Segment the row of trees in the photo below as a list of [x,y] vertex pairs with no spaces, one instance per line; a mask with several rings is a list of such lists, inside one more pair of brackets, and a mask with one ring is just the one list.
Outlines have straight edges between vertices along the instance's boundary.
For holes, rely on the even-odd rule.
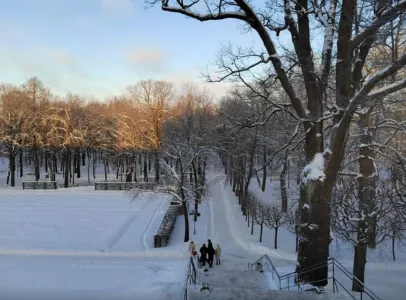
[[[96,175],[95,167],[100,163],[104,165],[105,181],[110,170],[115,169],[117,179],[125,174],[125,181],[148,181],[150,172],[154,172],[154,181],[167,184],[164,191],[174,194],[184,206],[185,226],[185,242],[189,239],[188,211],[186,205],[189,200],[194,200],[196,212],[207,179],[205,175],[207,156],[214,155],[208,145],[213,127],[211,121],[215,116],[210,97],[207,92],[193,85],[186,85],[177,92],[169,82],[148,80],[129,87],[127,93],[101,102],[94,99],[86,99],[78,95],[69,94],[64,98],[58,98],[38,79],[33,77],[21,86],[2,84],[0,90],[0,154],[9,160],[9,180],[11,186],[15,186],[15,177],[18,172],[21,178],[24,174],[24,165],[32,167],[36,181],[40,180],[42,167],[51,181],[55,181],[59,169],[64,178],[64,186],[68,187],[76,178],[81,178],[81,168],[87,164],[88,182],[92,172],[94,180]],[[15,170],[19,162],[19,171]]]

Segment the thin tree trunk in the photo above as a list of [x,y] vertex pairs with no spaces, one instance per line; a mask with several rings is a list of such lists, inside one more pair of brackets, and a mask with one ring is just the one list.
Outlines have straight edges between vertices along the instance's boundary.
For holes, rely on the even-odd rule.
[[62,162],[63,160],[64,176],[64,187],[67,188],[69,187],[69,155],[70,157],[69,149],[64,149],[63,152],[63,157]]
[[286,185],[286,180],[287,162],[287,157],[285,157],[283,162],[283,166],[282,170],[280,174],[280,186],[281,194],[282,208],[282,212],[285,213],[287,212],[288,208],[288,201]]
[[47,151],[44,151],[44,163],[45,173],[48,173],[48,155]]
[[263,147],[263,176],[261,190],[264,192],[266,188],[267,170],[267,165],[266,167],[267,159],[267,147],[265,144]]
[[[84,152],[82,153],[87,155],[88,166],[87,164],[88,181],[89,186],[90,184],[90,165],[91,165],[90,161],[91,159],[90,154],[90,150],[88,149],[87,148],[86,152]],[[82,158],[83,160],[83,157]]]
[[134,172],[134,182],[137,182],[137,159],[135,154],[134,153],[133,159],[134,169],[133,174]]
[[76,150],[73,150],[70,157],[71,157],[71,161],[72,160],[70,165],[71,171],[71,176],[72,186],[75,182],[75,178],[76,168],[77,163],[75,162],[77,161]]
[[[79,150],[77,150],[77,161],[76,159],[77,165],[77,178],[80,178],[81,176],[81,151]],[[83,162],[83,156],[82,158],[82,164]],[[83,165],[85,165],[84,163]]]
[[53,157],[54,167],[54,173],[57,174],[58,172],[58,168],[57,170],[58,165],[57,156],[55,152],[54,153]]
[[20,178],[23,177],[23,151],[22,149],[19,153],[19,158],[20,164],[19,169],[20,167]]
[[82,166],[86,166],[86,151],[82,151],[81,153],[82,159]]
[[155,181],[158,183],[160,180],[160,169],[159,158],[159,154],[157,150],[154,154],[155,154]]
[[104,162],[104,168],[105,180],[107,183],[108,178],[107,180],[108,169],[107,171],[108,166],[107,165],[107,161],[105,157]]
[[392,242],[392,256],[394,262],[396,260],[395,251],[395,233],[393,230],[392,240],[391,238]]
[[9,163],[10,181],[10,185],[11,187],[15,187],[15,171],[16,167],[15,160],[15,155],[12,154],[12,152],[9,156]]
[[147,160],[144,154],[144,169],[143,167],[144,175],[144,182],[148,182],[148,171]]
[[262,242],[263,228],[263,222],[261,222],[260,227],[260,235],[259,242],[261,243]]
[[139,168],[140,174],[139,172],[140,176],[143,174],[143,162],[142,160],[143,156],[140,152],[139,157],[139,166],[140,170]]
[[275,247],[273,248],[278,249],[278,231],[279,227],[275,227],[274,229],[275,229],[274,246]]
[[38,149],[36,148],[34,148],[34,166],[35,180],[38,181],[39,181],[40,177],[40,171],[39,160]]

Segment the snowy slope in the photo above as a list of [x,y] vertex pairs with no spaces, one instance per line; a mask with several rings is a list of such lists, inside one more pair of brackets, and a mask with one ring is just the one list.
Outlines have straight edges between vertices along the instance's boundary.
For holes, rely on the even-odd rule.
[[0,282],[0,299],[79,299],[180,299],[186,271],[187,254],[169,249],[153,249],[153,237],[169,204],[170,196],[159,194],[149,194],[134,201],[130,195],[120,192],[96,191],[90,188],[75,188],[52,191],[29,191],[0,189]]

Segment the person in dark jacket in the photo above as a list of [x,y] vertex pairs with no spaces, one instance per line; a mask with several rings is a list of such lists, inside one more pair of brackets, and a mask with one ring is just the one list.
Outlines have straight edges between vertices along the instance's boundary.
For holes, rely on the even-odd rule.
[[200,261],[203,267],[204,265],[205,267],[205,263],[207,260],[208,249],[204,243],[200,249]]
[[208,241],[208,245],[207,249],[208,259],[209,267],[211,268],[213,264],[214,254],[215,256],[215,250],[212,243],[210,239]]

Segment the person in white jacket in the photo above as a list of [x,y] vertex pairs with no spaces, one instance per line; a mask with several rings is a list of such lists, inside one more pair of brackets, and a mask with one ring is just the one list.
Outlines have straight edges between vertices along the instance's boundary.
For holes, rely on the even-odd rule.
[[189,249],[190,255],[195,261],[195,264],[197,264],[197,257],[196,246],[194,242],[192,240],[189,245]]
[[220,244],[216,244],[215,252],[216,264],[216,265],[220,265],[221,263],[220,259],[221,255],[221,249],[219,245]]

